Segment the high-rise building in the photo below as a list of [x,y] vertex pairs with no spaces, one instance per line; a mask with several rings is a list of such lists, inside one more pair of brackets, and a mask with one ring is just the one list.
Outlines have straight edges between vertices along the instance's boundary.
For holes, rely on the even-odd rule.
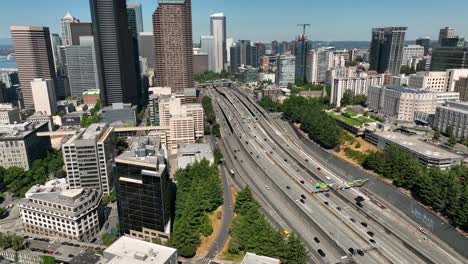
[[202,52],[208,55],[208,69],[211,71],[216,71],[216,57],[215,40],[214,36],[210,35],[200,36],[200,42],[201,52]]
[[440,29],[438,43],[439,45],[443,45],[442,44],[443,39],[450,38],[456,37],[455,36],[455,29],[450,27],[447,27]]
[[[458,81],[463,78],[467,78],[468,76],[468,69],[449,69],[446,71],[445,90],[445,91],[450,92],[455,92]],[[460,93],[460,98],[462,98],[461,94]]]
[[434,92],[446,92],[446,71],[425,71],[423,72],[418,72],[414,74],[409,75],[408,80],[408,87],[414,88],[425,89]]
[[307,41],[306,36],[304,35],[300,35],[297,39],[295,45],[295,56],[296,60],[295,65],[295,77],[297,80],[306,81],[306,65],[307,57],[308,53],[311,48],[311,42]]
[[30,83],[36,78],[52,79],[56,78],[49,28],[45,27],[23,26],[11,26],[10,28],[16,56],[16,61],[18,69],[22,95],[24,103],[24,107],[29,108],[34,108],[34,102]]
[[462,77],[458,80],[455,83],[454,91],[459,93],[460,97],[459,99],[462,101],[468,101],[468,76],[466,77]]
[[222,13],[217,13],[210,16],[210,28],[211,36],[213,36],[214,66],[213,70],[218,73],[222,71],[224,67],[227,62],[226,36],[226,16]]
[[369,56],[370,70],[374,70],[379,73],[383,73],[387,71],[392,75],[399,75],[402,62],[404,44],[407,27],[386,27],[384,28],[376,28],[372,29],[372,37]]
[[235,43],[230,48],[230,72],[231,74],[235,74],[238,72],[238,68],[241,67],[241,47]]
[[275,54],[279,53],[279,46],[278,41],[274,40],[273,42],[272,40],[271,47],[271,55],[277,55]]
[[131,34],[132,32],[133,37],[138,38],[138,34],[142,32],[144,32],[142,14],[142,7],[141,3],[127,3],[127,14],[129,23],[129,27]]
[[468,138],[468,102],[453,102],[448,101],[445,105],[436,107],[436,110],[433,124],[433,128],[443,132],[445,132],[449,126],[450,126],[455,137],[460,138]]
[[157,86],[170,86],[174,92],[182,92],[186,88],[190,88],[194,86],[193,72],[192,27],[191,0],[159,0],[157,8],[153,15],[153,28],[155,43],[155,58],[156,62],[155,75]]
[[237,43],[237,44],[240,48],[240,64],[243,65],[251,65],[251,51],[250,46],[251,48],[251,44],[250,40],[239,40]]
[[138,63],[138,58],[134,57],[133,49],[132,37],[128,29],[128,22],[126,6],[126,0],[90,0],[90,4],[95,48],[98,70],[100,78],[101,97],[106,105],[110,105],[113,103],[131,103],[136,104],[138,100],[137,95],[137,79],[138,74],[135,68]]
[[125,235],[141,239],[147,239],[151,242],[153,239],[167,241],[170,234],[170,183],[166,163],[167,154],[159,139],[154,137],[137,137],[131,143],[129,150],[116,157],[113,167],[115,187],[116,188],[118,212],[121,235]]
[[320,48],[318,49],[310,50],[307,55],[306,62],[307,62],[305,80],[311,83],[324,83],[326,80],[326,76],[327,70],[335,67],[334,62],[334,48]]
[[262,59],[265,54],[265,46],[262,42],[258,42],[254,44],[257,50],[257,57],[256,55],[257,63],[257,69],[262,63]]
[[429,53],[430,43],[431,41],[429,37],[422,37],[417,39],[416,40],[416,45],[419,45],[424,47],[424,56],[427,56]]
[[70,24],[71,34],[72,44],[70,45],[80,45],[80,37],[85,36],[93,36],[92,27],[92,23],[72,23],[74,24]]
[[80,37],[80,45],[73,45],[65,47],[65,53],[67,64],[68,77],[71,96],[81,97],[84,91],[99,89],[99,79],[97,67],[94,40],[93,36],[87,36],[85,37]]
[[62,42],[64,46],[72,45],[72,38],[71,27],[70,25],[74,23],[78,23],[81,21],[80,20],[72,16],[70,12],[68,12],[61,20],[62,38]]
[[234,43],[234,39],[232,38],[227,38],[226,41],[226,51],[227,63],[230,63],[230,49]]
[[193,56],[194,74],[202,74],[207,71],[209,70],[209,54],[206,53],[201,51],[201,49],[197,48],[192,49],[194,50]]
[[462,48],[465,47],[466,42],[464,37],[456,36],[449,38],[443,38],[440,45],[442,47],[458,47]]
[[468,68],[468,48],[448,47],[437,47],[433,48],[431,61],[430,67],[431,71],[444,71],[450,69],[457,69]]
[[343,96],[346,91],[350,91],[354,95],[363,95],[367,96],[368,88],[373,85],[383,85],[384,78],[383,74],[369,75],[365,73],[359,76],[355,77],[351,77],[337,78],[333,79],[331,87],[330,104],[336,107],[340,107]]
[[[148,67],[148,68],[155,69],[155,60],[154,41],[154,37],[153,32],[143,32],[139,33],[139,52],[140,56],[147,59]],[[141,72],[144,73],[146,72]]]
[[115,149],[113,133],[111,133],[111,128],[105,123],[95,123],[86,128],[81,129],[66,142],[62,145],[62,149],[67,177],[67,181],[72,189],[85,188],[97,189],[105,194],[109,194],[112,190],[114,185],[112,181],[111,172],[111,166],[112,160],[115,156]]
[[295,57],[289,54],[285,55],[279,55],[277,58],[276,82],[276,84],[277,84],[281,86],[288,86],[288,84],[294,84],[295,80]]
[[55,89],[54,79],[44,79],[38,78],[31,81],[31,86],[35,108],[35,111],[38,112],[49,115],[53,115],[56,113],[57,109]]
[[408,45],[403,48],[403,52],[402,65],[406,65],[409,66],[414,59],[418,59],[423,57],[424,55],[425,50],[424,46],[418,45]]
[[61,61],[59,56],[60,54],[60,46],[62,46],[62,41],[59,35],[55,33],[52,33],[51,36],[51,44],[52,52],[54,60],[55,71],[57,76],[59,76],[61,73],[61,66],[60,61]]

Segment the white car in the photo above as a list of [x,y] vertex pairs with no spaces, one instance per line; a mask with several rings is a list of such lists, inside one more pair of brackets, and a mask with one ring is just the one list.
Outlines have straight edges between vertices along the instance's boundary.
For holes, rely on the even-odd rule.
[[331,180],[331,178],[327,176],[326,177],[327,180]]

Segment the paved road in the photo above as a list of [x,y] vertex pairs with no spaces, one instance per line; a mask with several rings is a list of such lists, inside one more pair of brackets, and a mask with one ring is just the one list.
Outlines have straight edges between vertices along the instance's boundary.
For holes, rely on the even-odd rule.
[[[336,206],[336,210],[323,206],[324,198],[317,194],[318,199],[312,199],[311,204],[307,203],[301,209],[306,212],[309,218],[316,221],[322,230],[326,230],[342,247],[348,248],[344,245],[352,245],[364,249],[363,241],[369,240],[369,231],[366,226],[359,226],[359,223],[350,223],[351,218],[356,220],[368,217],[377,219],[372,232],[378,239],[380,245],[384,245],[377,248],[380,254],[384,254],[387,258],[382,258],[371,249],[376,249],[371,245],[367,247],[372,251],[366,253],[366,262],[379,263],[387,262],[408,263],[423,263],[431,261],[425,258],[425,254],[437,259],[447,261],[447,263],[459,263],[456,259],[452,259],[450,255],[440,249],[433,244],[424,244],[418,245],[417,241],[406,242],[411,228],[403,228],[399,218],[393,218],[389,210],[385,211],[372,204],[369,208],[362,212],[348,201],[353,199],[355,194],[351,192],[345,192],[346,196],[339,199],[331,198],[334,204],[330,202],[329,206]],[[294,180],[290,187],[295,194],[302,189],[313,190],[312,183],[303,184],[296,190],[298,180],[302,177],[307,181],[307,173],[311,173],[310,169],[306,169],[302,158],[307,156],[298,144],[285,137],[278,129],[263,121],[261,126],[257,125],[239,123],[239,116],[249,114],[247,109],[233,99],[222,106],[232,120],[237,133],[244,136],[242,146],[254,158],[257,153],[256,163],[265,170],[274,184],[270,186],[265,185],[266,189],[284,188],[288,182],[285,174]],[[275,144],[288,149],[284,153],[274,148]],[[322,177],[334,176],[325,168]],[[284,174],[277,177],[278,170],[270,171],[270,169],[279,166],[279,171]],[[262,152],[274,153],[270,150],[274,150],[275,155],[267,155],[265,160]],[[298,164],[287,160],[294,155],[300,155],[294,157]],[[398,227],[394,232],[388,231],[392,227]],[[229,103],[236,104],[233,110]],[[276,138],[281,138],[284,142],[278,142]],[[272,164],[265,164],[263,160],[270,162]],[[330,163],[326,167],[333,167]],[[381,224],[381,220],[385,222],[385,225]],[[337,221],[329,221],[333,218]],[[314,171],[312,174],[319,174]],[[336,177],[337,181],[342,180]],[[275,138],[274,142],[271,138]]]
[[[228,181],[229,174],[225,166],[220,166],[220,171],[222,180],[223,190],[223,201],[222,220],[219,232],[208,251],[203,260],[203,263],[210,263],[222,249],[227,240],[229,236],[228,228],[232,221],[233,217],[233,209],[232,198],[230,190],[229,179]],[[216,148],[218,143],[216,138],[209,136],[207,138],[209,142],[213,149]]]

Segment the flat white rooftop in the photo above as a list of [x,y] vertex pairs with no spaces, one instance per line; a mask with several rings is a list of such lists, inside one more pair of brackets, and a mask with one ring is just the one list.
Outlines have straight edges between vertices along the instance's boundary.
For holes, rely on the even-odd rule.
[[143,241],[128,237],[122,236],[109,247],[104,251],[104,257],[109,260],[107,263],[112,264],[128,264],[151,263],[157,264],[164,263],[169,259],[176,257],[176,249],[148,242]]

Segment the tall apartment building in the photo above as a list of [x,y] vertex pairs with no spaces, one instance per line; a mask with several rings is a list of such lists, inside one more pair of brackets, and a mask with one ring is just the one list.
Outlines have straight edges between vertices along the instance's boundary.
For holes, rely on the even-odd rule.
[[111,162],[115,155],[114,138],[107,123],[95,123],[84,129],[80,129],[77,133],[68,139],[62,146],[63,157],[67,176],[67,181],[72,189],[87,188],[97,189],[105,194],[109,194],[113,188],[113,184],[111,174]]
[[440,29],[439,33],[438,44],[441,46],[444,39],[451,38],[455,37],[455,29],[450,27],[447,27]]
[[429,90],[433,92],[442,92],[446,91],[446,71],[426,71],[424,72],[417,72],[419,73],[409,75],[408,80],[408,87],[415,88],[425,89]]
[[100,88],[95,48],[94,43],[94,38],[91,36],[83,36],[79,38],[80,40],[80,45],[74,45],[65,47],[65,53],[67,64],[70,95],[77,97],[81,97],[84,92]]
[[67,46],[72,45],[72,38],[71,27],[70,25],[74,23],[80,23],[80,20],[72,16],[70,12],[69,12],[61,19],[62,39],[62,45]]
[[287,54],[289,55],[279,55],[277,58],[276,82],[276,84],[277,84],[281,86],[286,86],[289,84],[294,84],[295,82],[295,63],[296,59],[294,56]]
[[368,88],[373,85],[381,86],[384,82],[384,74],[370,75],[364,73],[359,76],[355,77],[335,78],[332,83],[331,87],[330,104],[340,108],[341,102],[343,96],[346,91],[350,91],[354,95],[368,95]]
[[355,67],[336,67],[330,69],[326,71],[325,78],[325,84],[330,85],[332,84],[333,79],[338,78],[357,77],[357,68]]
[[84,188],[76,189],[69,189],[69,186],[64,179],[50,181],[43,185],[36,185],[30,188],[25,194],[25,198],[21,199],[18,205],[23,226],[26,232],[52,237],[52,238],[59,237],[63,239],[76,240],[86,242],[92,241],[99,232],[103,222],[103,213],[101,206],[102,194],[97,190]]
[[101,96],[105,105],[110,105],[113,103],[131,103],[135,104],[138,102],[137,93],[138,87],[136,65],[138,65],[138,58],[134,56],[134,49],[131,35],[128,29],[128,20],[126,7],[126,0],[90,0],[90,5],[95,49],[97,61],[98,74],[100,82]]
[[402,63],[404,42],[405,42],[405,35],[408,27],[386,27],[384,28],[376,28],[372,29],[372,37],[369,58],[370,66],[369,70],[374,70],[379,73],[383,73],[389,71],[391,75],[396,75],[400,74],[400,68]]
[[34,102],[30,83],[36,78],[53,79],[56,77],[55,72],[54,60],[51,45],[49,28],[45,27],[23,26],[11,26],[10,29],[16,56],[16,61],[19,73],[19,79],[25,108],[34,108]]
[[71,34],[72,44],[70,45],[81,45],[80,41],[80,37],[93,36],[92,25],[92,23],[72,23],[71,25],[70,23]]
[[147,59],[148,67],[148,68],[153,69],[155,69],[155,58],[154,41],[154,37],[153,32],[142,32],[140,33],[139,34],[139,55],[142,57]]
[[211,71],[215,71],[216,65],[216,61],[215,40],[214,36],[210,35],[205,35],[207,36],[201,36],[200,38],[200,42],[201,52],[202,52],[208,55],[208,69]]
[[429,55],[429,51],[431,40],[429,37],[421,37],[417,39],[416,40],[416,45],[419,45],[424,47],[424,56],[425,56]]
[[453,134],[458,138],[468,138],[468,102],[458,102],[448,101],[445,105],[439,106],[436,109],[433,125],[433,129],[437,129],[442,132],[446,131],[448,127],[453,127]]
[[232,47],[234,43],[234,39],[232,38],[226,38],[226,51],[227,63],[230,64],[230,57],[231,59],[230,52],[230,48]]
[[413,60],[416,58],[416,59],[421,58],[424,56],[425,51],[425,47],[420,45],[406,45],[408,46],[404,46],[403,51],[402,65],[411,66]]
[[5,125],[0,125],[0,166],[5,168],[12,167],[19,167],[28,170],[35,160],[44,158],[49,150],[51,149],[50,139],[46,137],[40,137],[36,134],[39,132],[48,132],[49,130],[47,122],[38,123],[32,122],[24,122],[24,123]]
[[[140,61],[139,48],[139,33],[143,32],[142,7],[141,3],[136,3],[129,2],[127,5],[127,18],[128,30],[130,33],[132,48],[133,56],[132,56],[135,72],[134,70],[135,75],[138,103],[140,105],[144,105],[147,94],[144,92],[142,80],[142,73]],[[146,70],[144,73],[147,74]]]
[[322,48],[318,49],[310,50],[307,56],[306,81],[312,83],[326,83],[327,71],[336,67],[345,67],[343,58],[339,56],[335,56],[333,48]]
[[50,79],[38,79],[31,80],[31,87],[33,94],[33,98],[36,112],[40,112],[44,113],[48,115],[54,115],[57,111],[57,101],[55,91],[55,87],[54,80]]
[[241,67],[241,49],[240,45],[237,45],[237,43],[234,43],[230,48],[230,73],[232,74],[236,74],[238,71],[239,67]]
[[461,69],[468,68],[468,48],[452,47],[435,47],[432,51],[431,65],[430,66],[431,71],[445,71],[449,69]]
[[368,90],[368,96],[367,100],[369,108],[373,109],[379,113],[392,118],[402,121],[413,121],[416,113],[418,112],[429,113],[435,113],[437,94],[435,93],[419,89],[415,89],[397,86],[370,86]]
[[214,37],[213,41],[214,47],[213,46],[214,54],[214,71],[219,73],[223,70],[225,65],[227,63],[226,28],[226,16],[222,13],[216,13],[210,16],[210,34]]
[[305,82],[306,81],[307,63],[307,57],[309,53],[309,51],[312,47],[312,43],[311,42],[307,40],[305,35],[299,35],[297,39],[296,38],[295,48],[295,52],[294,54],[296,59],[295,66],[295,78]]
[[194,87],[193,72],[192,27],[191,0],[158,0],[158,6],[153,15],[153,25],[155,54],[156,66],[155,70],[156,86],[169,86],[176,92],[183,92],[183,89]]
[[452,92],[454,92],[455,91],[456,83],[462,78],[468,77],[468,69],[448,69],[446,72],[445,91]]
[[116,157],[113,167],[115,184],[117,197],[117,201],[120,229],[121,235],[125,235],[144,240],[160,239],[165,242],[169,239],[171,222],[170,201],[169,189],[170,183],[166,162],[167,155],[166,151],[157,138],[151,137],[136,137],[131,143],[129,150]]
[[18,108],[13,106],[13,104],[9,103],[3,104],[5,103],[1,103],[0,106],[0,125],[6,125],[10,124],[19,123],[21,119],[20,116],[19,110]]

